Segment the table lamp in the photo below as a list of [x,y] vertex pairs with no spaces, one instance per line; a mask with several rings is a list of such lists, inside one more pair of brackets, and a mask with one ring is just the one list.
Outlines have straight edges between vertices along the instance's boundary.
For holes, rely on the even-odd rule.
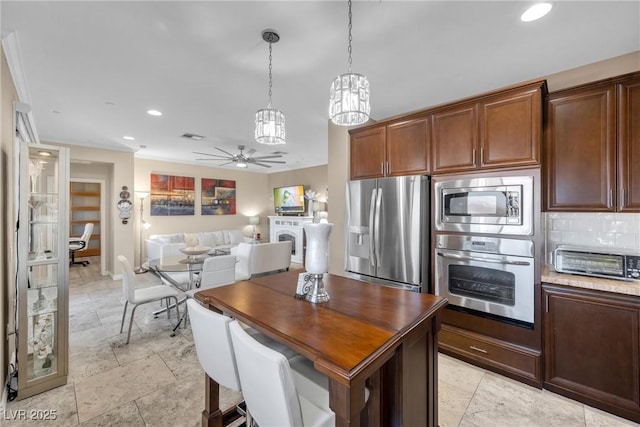
[[249,224],[253,226],[253,233],[252,237],[255,243],[256,239],[256,225],[260,224],[259,223],[259,216],[250,216],[249,219]]

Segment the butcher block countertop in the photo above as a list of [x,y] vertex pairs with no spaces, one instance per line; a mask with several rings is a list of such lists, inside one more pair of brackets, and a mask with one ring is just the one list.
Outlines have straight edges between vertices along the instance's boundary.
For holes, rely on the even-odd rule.
[[597,290],[636,296],[640,296],[640,281],[625,281],[578,275],[559,273],[554,270],[553,266],[545,265],[541,275],[541,282],[548,283]]

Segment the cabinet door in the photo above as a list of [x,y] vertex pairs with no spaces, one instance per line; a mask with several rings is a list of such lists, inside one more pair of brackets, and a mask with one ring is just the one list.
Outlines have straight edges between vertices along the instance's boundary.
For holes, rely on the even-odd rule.
[[640,212],[640,81],[633,82],[619,85],[618,108],[618,210],[624,212]]
[[386,129],[383,125],[378,127],[361,129],[351,131],[350,152],[350,161],[351,179],[374,178],[384,176],[385,148]]
[[442,173],[472,170],[476,169],[477,123],[477,105],[473,103],[455,107],[434,113],[433,118],[433,135],[432,139],[433,151],[433,173]]
[[615,187],[615,140],[616,136],[615,117],[615,89],[613,84],[550,95],[547,105],[548,115],[545,144],[546,209],[550,211],[615,211],[615,204],[613,191]]
[[18,399],[22,399],[64,384],[67,380],[68,365],[68,215],[69,149],[41,144],[22,143],[20,161],[20,209],[18,235],[18,322],[19,327],[18,342]]
[[499,95],[481,103],[480,110],[480,168],[488,168],[533,165],[540,164],[540,142],[542,127],[541,85],[525,91],[521,89]]
[[638,412],[640,385],[639,319],[640,308],[630,297],[544,284],[543,295],[546,306],[544,316],[545,368],[545,388],[611,411],[610,407],[601,407],[608,404]]
[[429,173],[430,169],[430,118],[387,125],[386,154],[386,176],[398,176]]

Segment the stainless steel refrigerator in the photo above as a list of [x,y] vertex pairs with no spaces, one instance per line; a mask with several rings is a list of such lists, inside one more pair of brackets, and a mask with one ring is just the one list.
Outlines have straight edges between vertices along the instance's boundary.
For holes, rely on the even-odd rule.
[[352,181],[347,183],[346,194],[346,257],[345,270],[353,277],[381,284],[398,287],[418,292],[428,292],[429,250],[429,176],[406,176]]

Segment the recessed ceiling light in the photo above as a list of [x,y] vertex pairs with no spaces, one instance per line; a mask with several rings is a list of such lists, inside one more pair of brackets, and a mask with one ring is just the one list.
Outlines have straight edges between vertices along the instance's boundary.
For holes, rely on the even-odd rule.
[[521,21],[526,22],[533,21],[539,19],[544,16],[550,11],[552,7],[552,3],[537,3],[532,6],[525,11],[521,16]]
[[135,140],[135,138],[131,136],[123,136],[122,138],[126,140],[133,141]]
[[148,110],[147,113],[148,114],[152,116],[162,116],[162,112],[159,112],[161,111],[150,109],[152,110]]

